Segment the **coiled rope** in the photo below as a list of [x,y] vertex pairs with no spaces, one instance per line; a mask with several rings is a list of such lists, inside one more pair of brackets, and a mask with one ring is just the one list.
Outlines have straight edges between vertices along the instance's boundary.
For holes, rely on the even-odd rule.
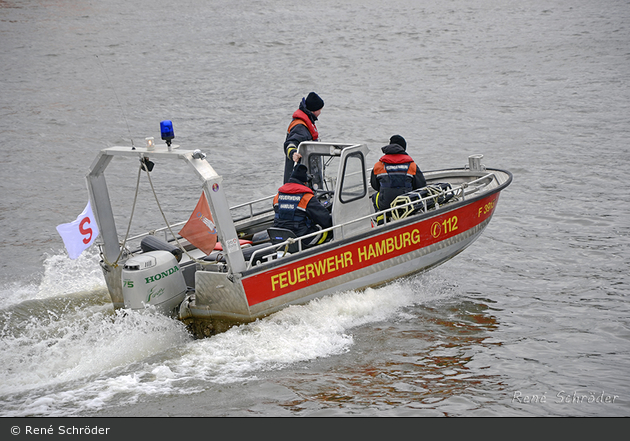
[[[406,195],[399,195],[390,205],[391,208],[401,206],[401,208],[391,211],[391,217],[395,220],[404,219],[417,210],[412,203],[410,196]],[[442,194],[446,195],[450,190],[445,190],[437,186],[429,185],[422,189],[427,191],[428,195],[424,201],[417,203],[422,206],[422,210],[428,210],[427,201],[432,199],[434,203],[434,207],[439,207],[439,198]],[[420,193],[416,191],[415,194],[421,199],[423,199]],[[457,197],[454,194],[453,198]]]

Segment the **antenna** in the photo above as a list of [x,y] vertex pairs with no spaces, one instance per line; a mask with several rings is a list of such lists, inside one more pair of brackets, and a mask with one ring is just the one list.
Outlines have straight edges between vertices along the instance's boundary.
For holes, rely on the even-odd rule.
[[132,146],[132,150],[135,150],[133,139],[128,121],[122,105],[119,99],[115,89],[107,74],[107,73],[99,59],[98,55],[95,55],[96,58],[107,79],[108,82],[115,96],[120,108],[128,130],[130,137]]

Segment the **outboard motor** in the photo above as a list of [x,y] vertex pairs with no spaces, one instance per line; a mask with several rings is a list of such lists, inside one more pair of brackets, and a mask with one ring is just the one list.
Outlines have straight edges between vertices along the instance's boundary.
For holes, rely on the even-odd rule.
[[187,289],[183,274],[174,255],[167,251],[159,250],[149,252],[130,258],[125,264],[122,271],[122,288],[125,307],[134,310],[141,310],[151,305],[164,314],[171,315],[184,299]]

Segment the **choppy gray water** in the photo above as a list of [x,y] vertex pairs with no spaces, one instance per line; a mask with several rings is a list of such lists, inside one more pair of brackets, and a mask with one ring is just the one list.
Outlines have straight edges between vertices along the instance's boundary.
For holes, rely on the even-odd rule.
[[[276,0],[155,2],[0,0],[0,131],[3,143],[0,161],[0,416],[630,416],[630,288],[630,195],[627,178],[630,167],[630,4],[627,0],[487,1],[348,0],[293,4]],[[178,323],[161,317],[114,314],[93,248],[74,261],[68,258],[55,226],[74,220],[88,200],[84,177],[99,148],[143,143],[145,136],[159,137],[159,121],[172,119],[178,145],[206,150],[215,168],[226,177],[232,204],[274,193],[281,181],[283,132],[297,103],[313,89],[327,102],[318,125],[322,139],[368,143],[374,161],[391,135],[400,132],[408,141],[410,153],[424,170],[465,165],[468,154],[483,153],[486,166],[511,170],[515,180],[502,195],[493,220],[481,239],[463,253],[432,272],[381,289],[342,293],[203,340],[193,340]],[[172,172],[160,188],[165,210],[173,221],[186,219],[193,207],[179,202],[185,193],[179,176]],[[126,185],[111,197],[130,200],[135,177],[114,176]]]

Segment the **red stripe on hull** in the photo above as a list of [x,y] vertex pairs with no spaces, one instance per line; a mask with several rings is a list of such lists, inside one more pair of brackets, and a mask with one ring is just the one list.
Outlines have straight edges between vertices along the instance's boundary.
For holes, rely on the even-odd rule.
[[287,294],[313,284],[319,283],[434,244],[471,229],[491,216],[500,194],[496,193],[473,203],[433,218],[428,219],[354,243],[270,270],[241,280],[250,306]]

